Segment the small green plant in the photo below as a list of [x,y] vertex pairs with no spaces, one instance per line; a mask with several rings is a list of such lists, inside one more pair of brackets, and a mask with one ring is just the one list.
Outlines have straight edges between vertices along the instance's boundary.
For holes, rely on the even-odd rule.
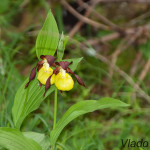
[[[85,85],[81,78],[76,74],[74,72],[82,58],[76,58],[63,60],[63,58],[66,42],[67,44],[68,37],[63,35],[63,33],[59,36],[58,28],[55,20],[50,10],[45,22],[37,38],[36,43],[36,51],[39,61],[36,66],[32,70],[29,79],[27,78],[18,90],[15,97],[14,104],[12,110],[12,114],[14,127],[0,127],[0,146],[12,150],[40,150],[57,149],[57,141],[63,129],[73,120],[79,116],[97,110],[106,108],[117,107],[124,107],[129,105],[124,103],[119,100],[107,97],[102,98],[98,100],[87,100],[81,101],[71,106],[65,113],[60,120],[56,121],[57,113],[57,94],[58,90],[63,91],[68,91],[72,89],[74,85],[74,82],[71,75],[74,75],[77,80],[79,84],[85,87]],[[43,134],[30,131],[26,132],[22,132],[20,128],[22,124],[25,119],[30,113],[38,108],[44,99],[53,92],[55,92],[54,97],[54,115],[53,128],[48,135]],[[54,55],[57,51],[57,55],[55,58]]]

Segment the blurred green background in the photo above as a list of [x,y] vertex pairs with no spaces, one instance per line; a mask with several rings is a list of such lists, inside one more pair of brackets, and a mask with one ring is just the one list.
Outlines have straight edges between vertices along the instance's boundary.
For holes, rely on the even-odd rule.
[[[125,0],[121,1],[105,1],[99,2],[92,0],[63,1],[55,0],[1,0],[0,3],[0,126],[9,126],[13,127],[11,111],[15,94],[21,84],[29,74],[33,65],[38,62],[35,51],[35,43],[37,35],[43,24],[47,14],[47,11],[51,8],[54,15],[57,21],[60,33],[63,31],[65,35],[70,35],[70,39],[66,47],[65,54],[65,58],[84,57],[83,61],[78,67],[76,72],[85,82],[87,88],[83,88],[76,83],[72,91],[66,92],[59,94],[58,109],[58,120],[62,115],[72,104],[85,99],[97,99],[108,96],[119,99],[126,103],[131,104],[130,108],[106,109],[88,114],[78,118],[65,128],[59,139],[59,145],[58,149],[63,150],[121,150],[121,139],[131,139],[137,141],[141,139],[148,140],[150,145],[150,108],[149,110],[150,99],[148,95],[150,94],[150,74],[149,70],[150,66],[150,38],[149,40],[150,4],[147,2],[139,2],[135,0],[131,3]],[[29,131],[46,132],[52,129],[53,115],[53,93],[41,104],[39,109],[30,114],[22,126],[22,131]],[[89,21],[94,21],[100,25],[98,26]],[[133,148],[141,150],[146,148]],[[71,6],[75,11],[70,11]],[[76,26],[76,32],[73,32]]]

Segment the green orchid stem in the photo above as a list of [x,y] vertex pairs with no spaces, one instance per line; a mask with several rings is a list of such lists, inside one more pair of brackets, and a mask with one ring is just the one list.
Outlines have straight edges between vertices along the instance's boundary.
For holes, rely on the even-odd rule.
[[[55,129],[57,116],[57,89],[56,87],[55,92],[54,105],[54,118],[53,125],[53,129]],[[53,146],[52,150],[55,150],[55,144],[54,147]]]
[[57,116],[57,88],[55,89],[55,93],[54,106],[54,116],[53,129],[55,129]]

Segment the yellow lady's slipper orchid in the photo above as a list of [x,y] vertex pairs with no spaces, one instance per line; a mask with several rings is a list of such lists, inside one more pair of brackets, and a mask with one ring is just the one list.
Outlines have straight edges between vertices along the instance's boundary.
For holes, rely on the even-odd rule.
[[71,64],[72,64],[72,62],[62,61],[61,62],[57,62],[54,64],[58,65],[53,72],[56,76],[55,77],[55,86],[61,91],[68,91],[72,89],[74,85],[74,82],[72,78],[68,73],[69,73],[75,76],[79,84],[85,87],[85,85],[81,78],[72,71],[68,66]]
[[38,75],[37,78],[39,81],[40,86],[45,85],[45,92],[43,96],[45,95],[47,90],[50,88],[51,84],[54,84],[55,74],[53,74],[53,69],[50,67],[53,66],[55,67],[54,60],[55,62],[56,58],[52,56],[48,55],[41,55],[40,57],[42,60],[37,63],[36,67],[33,68],[30,75],[28,83],[25,86],[26,89],[28,87],[30,82],[36,77],[36,70],[38,71]]
[[61,91],[68,91],[72,89],[74,85],[74,82],[71,76],[67,73],[66,72],[63,68],[61,68],[59,73],[55,76],[55,86]]
[[[53,70],[50,66],[49,68],[49,64],[46,62],[45,61],[43,65],[41,69],[40,67],[40,70],[38,72],[38,77],[37,78],[40,82],[41,83],[44,85],[45,85],[47,80],[53,73]],[[51,84],[54,84],[54,74],[51,78]]]

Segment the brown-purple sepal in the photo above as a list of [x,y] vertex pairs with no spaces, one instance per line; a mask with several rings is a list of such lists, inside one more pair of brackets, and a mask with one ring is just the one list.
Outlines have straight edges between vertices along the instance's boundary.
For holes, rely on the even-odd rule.
[[62,61],[60,62],[56,62],[56,65],[61,66],[64,70],[68,70],[67,69],[70,64],[72,64],[72,62]]
[[83,81],[78,75],[74,74],[76,78],[78,83],[83,86],[85,87],[85,85]]
[[45,93],[44,91],[43,97],[44,97],[47,91],[50,87],[51,86],[50,82],[51,76],[47,79],[45,86]]
[[49,65],[52,66],[52,65],[56,59],[57,58],[49,55],[46,55],[45,57]]
[[56,59],[56,57],[49,55],[42,55],[39,57],[43,60],[46,59],[49,65],[52,66],[54,62]]
[[25,88],[27,88],[30,82],[35,78],[36,74],[36,67],[34,67],[31,72],[30,75],[28,83],[25,85]]

